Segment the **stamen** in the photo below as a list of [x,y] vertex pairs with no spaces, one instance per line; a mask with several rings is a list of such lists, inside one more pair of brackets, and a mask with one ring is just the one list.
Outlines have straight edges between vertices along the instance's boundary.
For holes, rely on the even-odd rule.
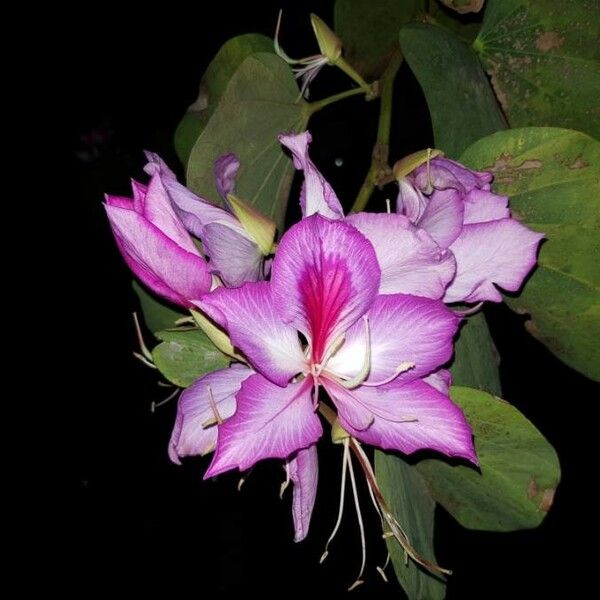
[[153,362],[153,358],[151,353],[145,344],[136,312],[133,312],[134,326],[135,326],[136,334],[141,352],[141,354],[137,352],[133,352],[133,355],[137,358],[144,364],[150,368],[157,369]]
[[411,369],[415,368],[415,363],[409,362],[403,362],[396,368],[391,376],[383,380],[376,382],[371,382],[363,381],[362,385],[369,387],[378,387],[385,384],[389,383],[395,379],[401,374]]
[[285,481],[281,484],[280,488],[280,492],[279,495],[280,499],[283,499],[283,495],[285,491],[289,485],[291,480],[289,470],[287,462],[284,467],[284,469],[286,473],[286,477]]
[[386,198],[385,203],[386,201],[386,208],[387,214],[390,214],[391,212],[391,202],[389,198]]
[[318,377],[326,366],[328,362],[332,357],[338,351],[345,341],[345,336],[346,335],[342,334],[332,342],[328,348],[321,362],[321,363],[315,365],[315,376]]
[[362,367],[358,374],[353,378],[345,380],[339,380],[339,383],[344,387],[348,389],[353,389],[363,384],[369,373],[370,369],[371,352],[370,329],[367,315],[363,317],[365,336],[365,354]]
[[390,554],[388,551],[387,555],[386,560],[383,566],[377,566],[376,569],[386,583],[389,583],[387,576],[386,576],[384,571],[387,567],[389,563],[390,559]]
[[210,386],[207,386],[207,391],[209,400],[209,404],[214,416],[203,423],[202,424],[203,429],[205,429],[216,424],[221,425],[224,421],[220,415],[218,408],[213,396],[212,391]]
[[152,413],[154,413],[156,409],[162,406],[167,403],[172,399],[177,396],[177,395],[180,391],[180,388],[176,388],[168,397],[158,402],[152,401],[151,404],[150,409]]
[[336,535],[340,525],[342,518],[344,506],[347,464],[349,459],[349,446],[346,439],[344,443],[344,448],[342,464],[341,491],[340,489],[340,501],[337,520],[330,536],[326,543],[324,551],[320,559],[320,564],[324,562],[328,555],[328,549],[329,545]]
[[479,303],[472,307],[467,309],[462,310],[458,310],[452,311],[457,315],[463,317],[470,316],[474,314],[479,311],[483,304],[483,302],[479,302]]
[[[363,583],[362,576],[363,575],[366,563],[366,546],[364,526],[361,513],[353,467],[350,455],[348,458],[348,463],[355,506],[359,527],[361,539],[362,559],[360,571],[355,581],[347,590],[350,591],[359,585]],[[345,444],[348,448],[349,441],[345,439]]]

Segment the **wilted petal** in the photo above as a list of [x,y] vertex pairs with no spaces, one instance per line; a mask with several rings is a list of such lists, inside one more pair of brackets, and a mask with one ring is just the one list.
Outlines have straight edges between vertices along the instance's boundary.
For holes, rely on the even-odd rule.
[[177,414],[168,449],[169,456],[173,462],[180,464],[180,457],[199,455],[203,455],[213,450],[217,440],[217,428],[216,423],[221,420],[225,420],[234,414],[236,406],[235,395],[239,390],[243,381],[255,372],[251,369],[239,364],[235,364],[230,367],[213,372],[200,378],[182,393],[178,402]]
[[241,163],[235,154],[230,153],[223,155],[216,160],[214,165],[215,183],[219,195],[226,201],[228,194],[233,194],[235,191],[235,180]]
[[[400,294],[378,296],[367,314],[370,336],[370,372],[366,382],[372,384],[385,380],[394,375],[400,365],[415,364],[397,377],[397,381],[411,381],[433,372],[450,359],[453,351],[453,338],[458,328],[459,318],[440,301]],[[327,364],[327,369],[336,374],[351,378],[360,372],[367,351],[364,325],[359,322],[347,331],[344,344]]]
[[426,193],[430,193],[432,188],[440,190],[451,188],[455,189],[463,193],[467,193],[475,188],[484,189],[489,189],[489,184],[493,178],[493,174],[488,172],[480,172],[474,171],[456,162],[446,158],[441,157],[437,157],[417,168],[413,174],[413,178],[417,187]]
[[295,168],[304,171],[304,182],[301,193],[300,202],[303,216],[307,217],[316,213],[333,219],[344,218],[343,210],[335,193],[330,185],[321,174],[308,156],[308,147],[312,139],[310,132],[306,131],[300,134],[279,135],[279,141],[292,152]]
[[333,221],[314,214],[293,226],[282,238],[272,266],[272,284],[274,302],[280,315],[289,323],[304,334],[311,344],[314,361],[319,363],[327,346],[364,314],[376,297],[380,282],[380,270],[373,246],[357,229],[342,221]]
[[407,178],[402,178],[398,181],[399,187],[399,192],[397,197],[396,212],[407,217],[413,223],[417,223],[424,211],[428,201],[419,189],[414,186],[411,180]]
[[395,214],[375,213],[358,213],[345,219],[364,234],[374,247],[381,270],[381,282],[379,292],[383,294],[398,293],[412,294],[432,298],[441,298],[444,294],[447,286],[455,275],[455,262],[452,253],[440,249],[427,232],[419,229],[411,224],[407,217]]
[[474,189],[464,197],[464,224],[484,222],[496,220],[510,217],[510,212],[508,208],[508,197],[499,195],[485,190]]
[[248,238],[246,234],[241,233],[238,227],[232,228],[228,225],[216,222],[206,225],[203,229],[202,241],[205,252],[210,258],[209,267],[210,271],[218,275],[227,287],[238,287],[247,282],[254,282],[264,279],[262,272],[262,260],[263,256],[257,245]]
[[295,532],[294,542],[300,542],[305,538],[308,532],[316,497],[318,478],[318,458],[316,444],[306,449],[300,450],[291,458],[286,463],[287,472],[294,486],[293,491],[292,510]]
[[185,306],[191,306],[191,299],[200,297],[210,289],[211,277],[205,261],[194,248],[194,253],[184,249],[141,215],[132,210],[128,210],[117,206],[105,205],[108,217],[119,248],[127,264],[138,278],[153,291],[170,301]]
[[314,410],[312,398],[312,380],[309,378],[282,388],[274,384],[258,374],[246,379],[236,397],[238,408],[232,417],[219,426],[217,446],[213,460],[204,478],[207,478],[234,468],[244,470],[249,468],[258,461],[268,458],[287,458],[298,450],[312,446],[322,434],[322,427],[319,419]]
[[418,223],[418,227],[427,231],[439,246],[444,249],[448,248],[458,237],[462,229],[464,212],[463,203],[460,194],[454,189],[434,191],[430,198],[421,218]]
[[508,291],[518,291],[525,278],[535,265],[538,246],[543,234],[532,231],[513,219],[509,218],[493,221],[465,225],[460,236],[450,248],[456,257],[457,271],[455,278],[447,290],[444,298],[445,302],[475,302],[487,300],[498,302],[502,301],[502,296],[494,284]]
[[234,346],[240,349],[257,370],[278,385],[285,386],[292,377],[304,369],[305,361],[296,330],[283,322],[275,309],[271,287],[267,282],[246,283],[243,287],[233,289],[219,288],[204,296],[197,304],[206,314],[227,331]]
[[441,369],[424,378],[423,380],[430,385],[443,394],[448,395],[450,386],[452,385],[452,377],[451,372],[445,369]]
[[[326,386],[337,407],[341,425],[353,436],[365,443],[385,449],[398,450],[406,454],[425,449],[435,450],[449,456],[463,457],[477,464],[477,459],[473,443],[471,429],[462,412],[448,397],[421,380],[417,380],[406,384],[395,382],[379,387],[360,387],[349,391],[339,386]],[[371,423],[365,430],[361,427],[355,429],[351,412],[349,419],[347,409],[350,405],[352,412],[363,412],[371,417]],[[368,420],[366,415],[361,421]]]

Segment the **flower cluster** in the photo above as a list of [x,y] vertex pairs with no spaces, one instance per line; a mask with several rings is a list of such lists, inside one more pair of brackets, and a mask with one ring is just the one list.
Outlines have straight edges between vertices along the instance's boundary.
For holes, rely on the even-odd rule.
[[335,437],[361,455],[360,442],[409,454],[424,448],[477,463],[470,426],[448,394],[450,375],[443,367],[450,361],[461,316],[446,304],[501,300],[497,286],[515,292],[534,265],[541,235],[530,231],[510,216],[507,199],[490,191],[491,177],[436,155],[400,177],[396,212],[345,214],[336,195],[309,157],[310,133],[279,136],[304,176],[300,197],[303,219],[284,233],[274,247],[274,225],[233,195],[239,163],[233,155],[223,156],[214,167],[223,209],[189,192],[156,155],[148,154],[149,185],[133,182],[133,199],[107,196],[106,209],[119,248],[135,275],[150,289],[167,300],[199,312],[228,336],[238,358],[227,368],[203,376],[181,394],[168,454],[175,463],[186,456],[215,452],[205,478],[233,469],[246,470],[265,458],[281,459],[293,488],[293,516],[297,541],[306,537],[315,499],[318,475],[317,442],[323,433],[322,416],[332,427]]

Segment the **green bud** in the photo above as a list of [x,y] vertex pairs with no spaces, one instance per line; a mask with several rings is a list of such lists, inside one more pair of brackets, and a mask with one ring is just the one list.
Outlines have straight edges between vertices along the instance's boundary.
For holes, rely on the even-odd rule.
[[316,15],[311,13],[310,17],[312,26],[322,55],[326,57],[331,64],[335,64],[341,56],[343,45],[342,41],[329,27],[325,22]]
[[261,251],[265,256],[272,253],[276,227],[275,222],[258,211],[254,207],[233,195],[228,193],[227,198],[229,206],[244,228],[258,246]]

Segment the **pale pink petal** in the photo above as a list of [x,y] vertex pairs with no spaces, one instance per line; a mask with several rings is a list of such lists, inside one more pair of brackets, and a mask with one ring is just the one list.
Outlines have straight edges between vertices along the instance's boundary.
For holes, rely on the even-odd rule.
[[379,291],[381,294],[400,293],[412,294],[432,298],[441,298],[455,273],[455,262],[452,253],[439,248],[428,233],[412,225],[407,217],[395,214],[375,213],[358,213],[345,219],[364,234],[374,247],[381,270],[381,283]]
[[292,152],[295,168],[304,171],[304,180],[300,200],[303,216],[307,217],[316,213],[333,219],[340,218],[344,216],[342,207],[335,193],[330,185],[321,174],[308,156],[308,147],[312,139],[310,132],[306,131],[300,134],[281,134],[278,141]]
[[240,162],[236,155],[231,153],[220,156],[214,163],[215,183],[219,195],[226,201],[228,194],[233,194],[235,191],[235,180],[240,166]]
[[441,369],[424,378],[423,380],[430,385],[443,394],[448,395],[450,386],[452,385],[452,377],[451,372],[445,369]]
[[[459,318],[440,301],[406,295],[396,294],[379,296],[367,314],[370,336],[370,371],[366,382],[372,384],[385,380],[393,375],[401,365],[407,370],[396,378],[400,381],[410,381],[427,375],[436,370],[451,358],[453,350],[453,338],[458,328]],[[351,378],[358,374],[365,360],[366,348],[366,337],[364,324],[360,321],[347,331],[344,343],[334,356],[327,362],[327,369],[336,375]],[[412,368],[408,369],[408,364],[415,364]]]
[[493,178],[493,174],[489,172],[479,172],[471,170],[457,162],[441,157],[436,157],[430,161],[429,166],[426,162],[413,172],[413,178],[417,187],[426,193],[430,193],[432,188],[440,190],[443,189],[453,188],[463,193],[467,193],[475,188],[484,189],[489,190],[489,184]]
[[303,333],[312,345],[313,360],[319,363],[327,346],[366,312],[375,298],[380,284],[380,270],[372,244],[354,227],[342,221],[332,221],[319,215],[314,215],[304,219],[290,229],[282,238],[272,266],[272,283],[274,303],[279,313],[285,320]]
[[418,222],[418,227],[427,231],[439,246],[444,249],[448,248],[460,234],[462,228],[464,212],[463,203],[460,195],[455,189],[447,189],[449,190],[434,191],[430,198],[421,218]]
[[305,369],[305,360],[296,330],[283,322],[275,310],[270,283],[263,282],[246,284],[239,288],[231,289],[219,288],[201,298],[196,304],[212,319],[227,331],[234,346],[240,349],[258,371],[280,386],[285,386],[292,377]]
[[[408,454],[424,449],[434,450],[449,456],[463,457],[477,464],[477,459],[473,443],[471,429],[462,412],[448,397],[421,380],[417,380],[406,384],[395,382],[379,387],[359,387],[350,391],[339,386],[328,385],[327,389],[338,409],[340,423],[345,430],[362,442],[385,449],[392,449]],[[371,423],[367,428],[355,427],[352,418],[352,414],[361,411],[371,417]],[[352,405],[350,414],[346,409]],[[361,421],[367,421],[366,415]]]
[[153,291],[170,301],[188,307],[192,305],[191,300],[199,297],[209,291],[212,280],[205,261],[197,252],[191,253],[181,247],[137,212],[116,206],[104,205],[118,246],[127,264],[138,278]]
[[309,378],[282,388],[272,383],[257,373],[246,379],[236,397],[237,409],[234,415],[219,426],[217,446],[213,460],[204,478],[207,478],[234,468],[245,470],[261,460],[269,458],[287,458],[295,452],[313,445],[321,437],[322,429],[320,421],[314,410],[312,396],[313,383]]
[[407,217],[410,221],[414,223],[418,222],[424,211],[428,201],[419,189],[417,189],[409,178],[403,178],[398,181],[399,187],[399,192],[397,197],[396,212]]
[[152,176],[156,173],[160,173],[164,178],[177,180],[175,173],[171,170],[163,159],[156,153],[149,151],[144,151],[144,154],[148,163],[144,166],[144,170],[148,175]]
[[202,239],[204,251],[210,260],[208,266],[211,272],[217,274],[227,287],[238,287],[247,282],[254,282],[264,279],[262,271],[262,262],[263,256],[257,245],[245,234],[241,234],[238,228],[234,229],[227,225],[217,222],[204,226],[202,230]]
[[535,265],[539,242],[545,235],[533,231],[511,218],[465,225],[460,236],[450,248],[455,256],[457,264],[457,275],[447,290],[444,298],[444,302],[475,302],[487,300],[498,302],[502,301],[502,297],[496,286],[508,291],[518,291],[527,275]]
[[510,217],[510,212],[508,208],[508,197],[495,194],[484,190],[474,189],[464,197],[464,224],[492,221]]
[[251,368],[238,364],[234,364],[230,367],[213,372],[200,378],[184,391],[179,398],[176,419],[170,440],[168,450],[169,456],[173,462],[180,464],[180,458],[186,456],[203,455],[214,450],[217,439],[217,428],[216,423],[221,420],[225,420],[234,414],[236,406],[235,395],[239,390],[243,381],[255,372]]
[[306,449],[300,450],[291,458],[286,463],[287,472],[293,484],[293,491],[292,510],[295,532],[294,542],[300,542],[305,538],[308,532],[316,497],[318,478],[318,458],[316,445],[312,445]]

